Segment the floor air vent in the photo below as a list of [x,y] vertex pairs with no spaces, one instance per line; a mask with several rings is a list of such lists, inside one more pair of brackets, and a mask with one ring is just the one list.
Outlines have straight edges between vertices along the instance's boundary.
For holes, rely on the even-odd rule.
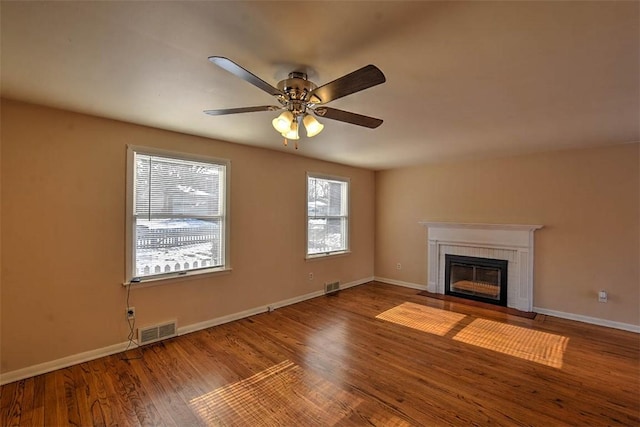
[[337,282],[325,283],[325,294],[330,294],[339,291],[340,283],[339,281],[335,281]]
[[173,321],[165,323],[156,325],[144,328],[138,328],[138,341],[140,345],[142,345],[162,340],[168,338],[173,337],[177,335],[177,328],[176,321]]

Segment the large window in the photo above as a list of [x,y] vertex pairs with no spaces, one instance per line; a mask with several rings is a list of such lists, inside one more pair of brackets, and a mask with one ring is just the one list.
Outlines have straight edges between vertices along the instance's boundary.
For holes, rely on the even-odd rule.
[[307,179],[307,256],[316,256],[348,251],[349,247],[348,231],[349,215],[349,181],[346,179],[313,174],[308,174]]
[[128,243],[127,266],[128,280],[137,279],[143,280],[217,270],[227,268],[227,232],[226,209],[228,162],[220,160],[131,146],[128,153],[128,214],[127,229]]

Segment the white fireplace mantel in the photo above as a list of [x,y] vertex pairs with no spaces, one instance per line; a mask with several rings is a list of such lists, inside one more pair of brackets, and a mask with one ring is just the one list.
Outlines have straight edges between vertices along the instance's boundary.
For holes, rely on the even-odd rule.
[[533,305],[533,289],[534,231],[544,227],[540,225],[500,224],[461,223],[420,221],[428,230],[428,290],[435,293],[444,294],[444,260],[446,254],[467,255],[498,259],[507,259],[509,272],[507,306],[524,311],[532,311]]

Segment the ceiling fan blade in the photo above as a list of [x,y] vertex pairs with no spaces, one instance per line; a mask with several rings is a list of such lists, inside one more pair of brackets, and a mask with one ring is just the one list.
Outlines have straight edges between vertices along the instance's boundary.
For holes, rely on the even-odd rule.
[[274,96],[280,96],[285,94],[275,87],[264,81],[232,61],[225,57],[213,56],[208,58],[210,62],[222,68],[240,78],[250,83],[268,93]]
[[240,113],[254,112],[269,111],[274,111],[282,109],[282,107],[272,106],[256,106],[252,107],[247,107],[235,108],[212,110],[204,110],[203,113],[214,116],[221,115],[235,114]]
[[332,119],[369,128],[376,128],[382,124],[383,120],[346,111],[328,107],[319,107],[314,109],[314,113],[318,116],[324,118]]
[[325,104],[331,101],[374,86],[385,82],[386,78],[380,69],[373,65],[368,65],[364,67],[319,87],[310,93],[310,102],[321,104]]

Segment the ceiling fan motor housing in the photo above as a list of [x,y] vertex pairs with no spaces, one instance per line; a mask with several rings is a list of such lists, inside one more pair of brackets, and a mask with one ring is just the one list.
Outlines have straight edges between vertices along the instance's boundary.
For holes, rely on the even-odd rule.
[[286,94],[286,98],[283,100],[283,104],[287,106],[294,114],[300,114],[305,112],[306,110],[308,98],[310,93],[317,88],[317,85],[307,79],[307,74],[300,72],[291,72],[288,79],[280,81],[277,86],[279,90],[280,90]]

